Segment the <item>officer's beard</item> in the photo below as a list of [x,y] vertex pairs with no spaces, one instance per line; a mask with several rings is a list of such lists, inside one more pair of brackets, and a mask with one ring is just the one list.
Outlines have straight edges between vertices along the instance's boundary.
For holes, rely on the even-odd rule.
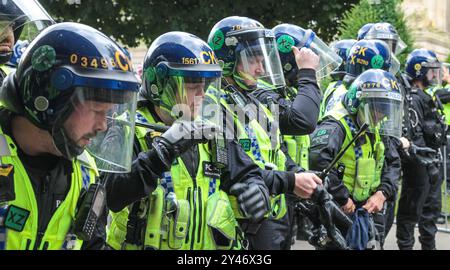
[[72,103],[59,112],[59,119],[56,119],[50,131],[50,133],[53,139],[54,144],[57,149],[66,159],[71,160],[76,157],[82,154],[84,150],[84,147],[80,147],[71,137],[70,139],[70,134],[66,131],[63,124],[74,110]]
[[82,154],[84,150],[84,147],[82,147],[78,146],[76,142],[69,137],[63,126],[59,126],[55,127],[54,127],[51,134],[52,134],[53,141],[55,145],[58,150],[66,159],[71,160],[76,157]]

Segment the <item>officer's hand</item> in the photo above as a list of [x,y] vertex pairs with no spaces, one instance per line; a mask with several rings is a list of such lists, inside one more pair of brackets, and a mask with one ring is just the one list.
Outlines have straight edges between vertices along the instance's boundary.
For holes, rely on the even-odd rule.
[[410,147],[411,145],[408,139],[404,137],[402,137],[401,136],[400,141],[402,143],[402,147],[406,152]]
[[372,195],[362,207],[367,210],[368,213],[374,213],[381,211],[386,200],[386,198],[385,197],[381,191],[377,191],[374,195]]
[[230,194],[236,196],[241,210],[244,216],[255,222],[259,222],[270,209],[270,202],[268,193],[262,186],[255,184],[235,183],[230,189]]
[[319,66],[319,56],[315,54],[312,50],[308,48],[304,48],[298,49],[297,47],[293,46],[293,51],[298,68],[299,69],[312,69],[317,70]]
[[438,152],[437,151],[431,148],[427,147],[421,147],[414,145],[416,144],[411,144],[411,146],[409,152],[414,155],[420,155],[425,156],[434,155]]
[[315,190],[317,186],[318,185],[322,185],[322,181],[316,174],[312,173],[298,173],[296,174],[295,175],[295,182],[294,193],[298,196],[305,199],[311,198],[311,197]]
[[213,139],[219,130],[217,126],[201,121],[177,121],[167,131],[160,136],[154,139],[152,145],[157,152],[162,162],[169,168],[175,158],[176,158],[191,147],[200,143],[205,143],[209,140]]
[[351,198],[348,198],[348,199],[347,203],[343,206],[341,208],[344,212],[344,213],[349,215],[355,212],[355,205]]
[[450,73],[449,69],[445,66],[442,66],[443,72],[443,78],[442,78],[444,82],[447,82],[445,83],[450,84]]

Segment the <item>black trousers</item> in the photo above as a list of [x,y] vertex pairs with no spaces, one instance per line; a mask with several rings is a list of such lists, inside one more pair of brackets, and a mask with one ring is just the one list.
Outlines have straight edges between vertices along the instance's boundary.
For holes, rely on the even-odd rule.
[[444,177],[430,178],[429,171],[425,166],[415,163],[410,163],[403,166],[403,180],[397,215],[397,230],[396,234],[398,247],[401,249],[412,249],[415,241],[414,236],[414,227],[418,222],[420,235],[419,240],[423,250],[435,249],[435,235],[437,231],[436,221],[440,214],[441,208],[441,185]]
[[282,219],[277,220],[270,218],[263,221],[256,234],[247,234],[247,238],[249,241],[249,249],[254,250],[290,250],[292,243],[292,238],[295,236],[296,232],[294,232],[296,219],[295,216],[295,208],[292,203],[287,202],[287,212]]
[[395,217],[395,207],[397,195],[395,195],[394,199],[390,201],[386,201],[386,215],[385,234],[385,238],[386,238],[393,224]]

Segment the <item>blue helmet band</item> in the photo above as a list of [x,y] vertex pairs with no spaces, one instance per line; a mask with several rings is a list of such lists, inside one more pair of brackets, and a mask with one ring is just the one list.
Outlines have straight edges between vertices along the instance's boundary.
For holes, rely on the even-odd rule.
[[[73,67],[59,67],[51,76],[51,85],[61,91],[73,88],[74,87],[84,87],[108,89],[112,90],[135,91],[137,92],[139,88],[139,83],[133,80],[133,78],[125,78],[130,76],[129,72],[114,71],[90,70],[75,70]],[[119,80],[122,76],[123,80]]]
[[164,62],[160,62],[156,67],[156,71],[157,75],[162,77],[169,76],[193,77],[208,78],[219,78],[222,74],[222,70],[218,64],[179,64]]
[[239,42],[255,40],[259,38],[270,38],[275,39],[275,36],[272,30],[268,29],[261,28],[257,28],[255,29],[251,29],[239,30],[228,32],[226,36],[225,42],[227,46],[236,46]]

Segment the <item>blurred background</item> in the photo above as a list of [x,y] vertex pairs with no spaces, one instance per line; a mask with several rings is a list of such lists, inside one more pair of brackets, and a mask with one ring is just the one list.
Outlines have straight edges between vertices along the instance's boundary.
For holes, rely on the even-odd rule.
[[412,49],[422,47],[434,50],[442,61],[450,62],[450,0],[316,0],[312,1],[300,0],[248,0],[244,1],[220,0],[172,0],[168,1],[146,0],[40,0],[41,3],[57,21],[72,21],[79,22],[93,26],[107,34],[129,49],[135,66],[141,63],[149,44],[158,36],[166,32],[176,30],[190,32],[206,40],[209,32],[216,22],[225,17],[233,15],[246,16],[260,21],[265,27],[270,28],[280,23],[293,23],[305,28],[311,28],[326,42],[344,38],[355,38],[358,30],[361,26],[369,22],[387,21],[393,24],[409,47],[400,57],[401,63]]

